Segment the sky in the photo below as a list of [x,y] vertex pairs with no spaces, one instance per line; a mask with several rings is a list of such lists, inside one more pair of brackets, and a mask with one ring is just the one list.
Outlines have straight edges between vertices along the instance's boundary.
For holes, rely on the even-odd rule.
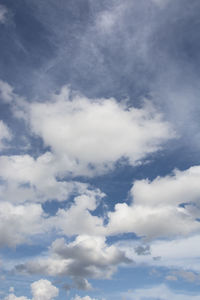
[[46,1],[36,0],[0,0],[0,300],[169,300],[200,300],[200,108],[199,104],[200,94],[199,84],[200,76],[200,2],[196,0],[50,0]]

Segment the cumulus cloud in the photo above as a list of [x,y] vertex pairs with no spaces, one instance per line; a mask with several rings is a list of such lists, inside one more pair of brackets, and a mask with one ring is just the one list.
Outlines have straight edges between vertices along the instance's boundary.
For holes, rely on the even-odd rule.
[[98,99],[90,100],[83,96],[76,93],[72,93],[66,86],[61,91],[59,95],[55,95],[51,101],[43,103],[36,102],[31,104],[29,108],[30,120],[32,131],[43,139],[46,145],[50,146],[56,157],[63,161],[66,171],[71,172],[75,175],[88,175],[105,172],[113,167],[114,163],[122,158],[127,159],[130,164],[134,165],[151,153],[160,149],[161,144],[174,136],[169,124],[163,121],[161,116],[148,102],[141,108],[128,107],[125,103],[119,103],[114,99]]
[[13,247],[26,241],[30,237],[37,234],[43,233],[47,230],[47,226],[45,224],[45,216],[43,211],[41,205],[37,204],[15,205],[7,202],[0,202],[0,247],[6,246]]
[[41,258],[22,264],[16,266],[16,271],[31,274],[44,274],[54,276],[70,276],[74,281],[76,287],[86,290],[92,288],[86,279],[87,278],[110,278],[116,270],[118,265],[132,263],[131,259],[127,258],[123,251],[118,250],[118,248],[112,245],[108,246],[105,242],[105,238],[101,237],[94,237],[83,235],[77,237],[72,243],[66,243],[63,238],[57,240],[52,243],[50,250],[49,257],[45,258]]
[[40,280],[35,282],[31,284],[31,288],[33,296],[33,299],[31,300],[49,300],[53,299],[58,296],[59,290],[54,286],[53,286],[51,282],[47,280],[42,279]]
[[[99,217],[91,214],[91,212],[95,210],[98,207],[99,201],[104,195],[103,192],[95,195],[85,195],[79,196],[74,199],[74,202],[69,209],[59,209],[56,215],[53,219],[54,223],[57,228],[62,234],[70,236],[79,234],[96,235],[105,235],[106,233],[105,228],[103,223],[104,221],[103,217]],[[79,220],[79,222],[76,221]]]
[[160,237],[166,237],[184,235],[199,231],[200,227],[200,223],[197,219],[200,214],[199,205],[200,189],[199,185],[200,173],[200,166],[194,166],[185,171],[180,171],[176,170],[173,174],[165,177],[158,177],[152,181],[144,180],[135,181],[131,192],[133,199],[132,204],[128,205],[125,203],[116,204],[114,212],[108,212],[109,222],[107,227],[108,233],[113,234],[128,232],[135,232],[137,235],[145,237],[149,239]]
[[0,178],[3,180],[0,184],[0,198],[1,198],[14,203],[21,203],[29,201],[36,202],[43,202],[55,199],[58,201],[63,201],[68,199],[71,194],[90,193],[88,189],[88,185],[78,182],[69,180],[67,181],[58,178],[57,168],[57,164],[54,157],[50,152],[46,152],[36,159],[29,155],[1,156],[0,159],[1,168],[0,173]]
[[[58,234],[63,234],[69,236],[73,236],[79,234],[87,234],[92,236],[99,235],[104,236],[106,230],[103,224],[104,218],[92,215],[89,211],[92,211],[96,209],[104,194],[97,190],[86,190],[84,188],[82,196],[75,197],[74,201],[69,208],[63,209],[59,209],[55,216],[52,216],[45,213],[41,205],[33,202],[27,202],[20,204],[14,204],[4,201],[3,200],[3,190],[2,193],[2,202],[0,202],[0,247],[7,246],[12,247],[28,241],[31,236],[40,234],[44,234],[53,230]],[[32,199],[36,201],[38,199]]]
[[[33,282],[31,285],[31,289],[33,297],[32,300],[52,300],[58,296],[59,292],[58,288],[53,285],[52,284],[50,281],[43,279],[41,279],[41,280]],[[13,294],[9,294],[8,296],[3,299],[6,300],[31,300],[26,297],[22,296],[23,297],[18,297]]]

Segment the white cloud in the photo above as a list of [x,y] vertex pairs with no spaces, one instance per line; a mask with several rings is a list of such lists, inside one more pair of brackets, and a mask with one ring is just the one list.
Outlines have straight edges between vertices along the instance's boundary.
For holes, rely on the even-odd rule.
[[[12,86],[8,84],[8,83],[1,80],[0,81],[0,97],[1,101],[3,101],[9,103],[13,100],[14,96],[14,94]],[[1,7],[0,9],[1,11]]]
[[[107,228],[107,234],[114,234],[128,232],[135,232],[137,235],[146,237],[146,239],[150,239],[160,237],[166,237],[184,235],[188,235],[199,231],[200,227],[200,223],[196,220],[200,215],[199,205],[200,193],[200,188],[199,184],[200,176],[200,166],[196,166],[184,171],[175,171],[172,175],[164,177],[158,177],[151,182],[148,180],[141,180],[135,182],[131,191],[133,199],[132,204],[128,205],[125,203],[115,204],[115,211],[108,214],[109,220]],[[185,203],[184,207],[179,205]]]
[[140,109],[129,107],[125,104],[120,104],[114,99],[100,99],[90,100],[80,95],[71,93],[67,87],[64,87],[59,95],[54,95],[53,100],[45,103],[31,103],[29,109],[31,126],[34,133],[42,137],[46,145],[51,146],[53,153],[60,162],[60,171],[64,165],[63,172],[71,172],[75,175],[90,175],[105,172],[113,167],[114,163],[121,158],[126,158],[132,166],[149,154],[160,149],[161,144],[174,136],[169,124],[163,121],[160,115],[147,103]]
[[1,156],[0,161],[1,168],[0,173],[0,178],[3,180],[0,185],[0,198],[5,199],[8,201],[16,203],[22,203],[26,201],[39,202],[44,202],[48,200],[56,199],[58,201],[62,201],[67,200],[70,195],[74,193],[76,194],[83,193],[90,193],[87,189],[89,185],[73,181],[64,181],[58,179],[57,164],[53,156],[50,152],[47,152],[35,159],[29,155]]
[[176,291],[169,289],[166,285],[162,284],[162,285],[141,289],[137,289],[123,294],[123,295],[126,299],[143,300],[151,299],[154,300],[167,300],[171,299],[176,300],[200,300],[200,296],[194,293],[190,293],[183,291]]
[[0,23],[4,24],[6,21],[7,17],[6,16],[8,12],[7,8],[3,5],[0,4]]
[[105,229],[103,225],[103,218],[97,216],[91,215],[90,211],[94,211],[97,208],[99,200],[104,195],[101,193],[94,195],[85,195],[79,196],[74,199],[74,202],[69,209],[59,209],[54,219],[54,223],[57,228],[64,234],[69,236],[74,235],[80,234],[95,235],[105,235]]
[[51,300],[58,296],[59,291],[58,288],[57,288],[51,284],[51,282],[47,280],[42,279],[40,280],[35,282],[31,284],[31,288],[33,296],[33,300]]
[[199,179],[200,181],[200,166],[195,166],[183,171],[175,170],[173,174],[163,177],[158,177],[151,182],[148,180],[141,180],[135,182],[131,192],[134,200],[134,203],[155,206],[161,206],[164,204],[172,204],[177,205],[183,203],[187,203],[191,202],[198,203],[200,192]]
[[0,119],[0,149],[1,151],[4,147],[5,149],[5,141],[7,141],[11,140],[12,136],[10,131],[6,124],[2,121]]
[[[52,300],[58,296],[59,292],[58,288],[53,285],[52,284],[50,281],[43,279],[41,279],[41,280],[33,282],[31,285],[31,289],[33,297],[32,300]],[[23,297],[18,297],[13,294],[11,294],[4,298],[4,300],[31,300],[26,297],[22,296]]]
[[40,205],[36,204],[18,205],[18,206],[11,204],[7,202],[0,202],[0,247],[5,246],[13,247],[26,241],[28,237],[41,233],[44,233],[47,228],[45,222],[44,214],[42,209]]

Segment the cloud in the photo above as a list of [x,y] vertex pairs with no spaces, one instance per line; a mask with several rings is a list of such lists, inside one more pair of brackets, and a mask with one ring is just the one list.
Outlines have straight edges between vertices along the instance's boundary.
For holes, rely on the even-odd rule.
[[[104,221],[103,217],[99,217],[91,214],[91,212],[95,210],[98,206],[100,199],[105,195],[99,192],[93,195],[84,195],[76,197],[74,201],[69,209],[59,209],[56,215],[53,219],[54,224],[61,233],[68,236],[80,234],[94,235],[105,235],[106,233],[105,228],[103,223]],[[76,221],[79,220],[79,222]]]
[[53,299],[57,297],[59,292],[57,288],[51,284],[51,282],[47,280],[42,279],[40,280],[35,282],[31,284],[31,288],[33,296],[33,300],[49,300]]
[[0,23],[4,24],[5,23],[7,19],[7,15],[8,11],[6,7],[4,5],[0,5]]
[[[30,124],[33,132],[41,137],[46,145],[50,146],[55,156],[63,162],[60,167],[65,166],[64,172],[70,172],[74,175],[92,175],[104,173],[112,168],[115,162],[123,158],[127,159],[130,165],[135,165],[151,153],[160,149],[162,143],[175,136],[168,123],[164,122],[161,116],[149,103],[145,103],[142,108],[129,107],[124,103],[121,104],[114,99],[98,99],[90,100],[83,96],[76,93],[71,92],[67,87],[63,87],[60,94],[54,96],[52,101],[41,103],[37,102],[31,103],[29,108],[30,120]],[[106,152],[101,150],[106,148]]]
[[199,283],[200,281],[200,274],[197,273],[192,271],[184,270],[174,270],[176,271],[172,271],[169,273],[171,274],[166,277],[167,280],[178,280],[178,278],[185,280],[185,281],[195,283],[193,282]]
[[23,296],[19,297],[18,297],[13,294],[9,294],[8,296],[3,299],[6,300],[31,300],[29,299],[28,298]]
[[87,296],[81,297],[77,295],[73,298],[70,299],[73,300],[98,300],[96,298],[92,298],[89,296]]
[[[63,209],[58,209],[58,212],[53,216],[45,213],[40,203],[40,199],[34,198],[38,194],[33,192],[32,202],[27,201],[20,204],[14,204],[5,201],[4,198],[7,193],[5,193],[2,185],[0,191],[0,196],[2,196],[2,202],[0,202],[0,247],[7,246],[12,247],[29,241],[30,237],[34,235],[50,233],[52,229],[59,235],[74,236],[78,234],[87,234],[93,236],[98,235],[105,236],[105,228],[103,224],[104,219],[100,217],[91,214],[89,211],[94,211],[98,206],[104,194],[98,190],[88,190],[83,187],[81,196],[75,197],[69,208]],[[27,193],[23,194],[22,191],[17,190],[14,192],[18,192],[17,196],[21,196],[27,200],[30,195],[29,185],[28,187],[24,187],[25,191],[27,188]],[[9,187],[9,191],[13,197],[13,190]],[[24,171],[23,176],[26,175],[26,170],[20,169]],[[17,173],[20,177],[20,172]]]
[[71,194],[88,193],[88,194],[93,193],[88,190],[88,185],[80,182],[70,180],[66,181],[58,177],[58,168],[54,156],[49,152],[47,152],[35,159],[29,155],[0,156],[0,163],[2,167],[0,171],[0,177],[3,181],[0,184],[0,198],[1,198],[14,203],[35,202],[43,202],[50,200],[64,201],[68,199]]
[[12,136],[11,132],[7,126],[4,122],[0,120],[0,150],[1,150],[6,147],[6,143],[4,142],[9,141],[10,141],[12,137]]
[[[192,280],[192,277],[195,281],[199,281],[200,265],[199,260],[198,260],[200,248],[200,235],[194,235],[194,236],[178,238],[171,240],[158,240],[151,242],[151,252],[147,255],[139,255],[134,250],[136,246],[137,246],[141,243],[137,241],[122,241],[117,243],[116,247],[126,253],[126,256],[133,260],[136,264],[140,265],[144,265],[158,267],[165,267],[170,271],[169,276],[175,276],[187,280]],[[159,258],[160,259],[154,259]]]
[[150,246],[149,245],[143,246],[144,245],[140,245],[135,248],[135,252],[139,255],[149,255],[150,253]]
[[118,250],[116,246],[108,246],[105,242],[105,238],[101,237],[98,237],[82,235],[77,237],[72,243],[66,243],[63,238],[55,240],[50,247],[49,257],[42,257],[16,266],[16,271],[24,273],[35,274],[41,274],[53,276],[69,276],[74,280],[76,288],[79,288],[84,290],[91,289],[91,287],[86,278],[110,278],[117,269],[117,265],[130,264],[132,261],[125,256],[123,251]]
[[[58,288],[55,287],[50,281],[43,279],[36,281],[31,284],[31,289],[33,297],[32,300],[52,300],[58,296],[59,292]],[[4,300],[31,300],[26,297],[22,296],[23,297],[18,297],[13,294],[11,294],[4,298]]]
[[2,101],[6,103],[10,103],[13,99],[15,96],[14,92],[13,91],[13,87],[6,82],[1,80],[0,81],[0,97],[1,101]]
[[75,285],[74,287],[79,290],[91,290],[92,288],[91,284],[89,283],[87,279],[79,277],[75,277],[74,279]]
[[125,299],[144,300],[148,299],[157,300],[167,300],[171,299],[176,300],[192,300],[190,299],[199,300],[200,298],[199,294],[184,292],[186,291],[174,291],[167,287],[166,285],[162,284],[163,285],[154,286],[149,288],[139,289],[134,290],[123,294],[123,296],[127,298]]
[[107,227],[107,234],[114,234],[128,232],[133,232],[140,236],[146,237],[146,239],[153,239],[159,237],[170,237],[182,235],[188,235],[199,231],[200,225],[198,219],[200,211],[199,206],[200,189],[199,185],[200,173],[200,166],[195,166],[183,171],[175,170],[173,174],[165,177],[158,177],[152,181],[144,180],[135,181],[131,193],[133,201],[130,206],[125,203],[116,204],[114,212],[109,212],[108,215],[109,221]]
[[26,242],[28,238],[34,235],[38,234],[43,233],[47,230],[47,226],[45,224],[45,216],[43,211],[41,205],[37,204],[16,205],[6,202],[0,202],[0,247],[8,246],[10,247],[14,247],[19,244]]

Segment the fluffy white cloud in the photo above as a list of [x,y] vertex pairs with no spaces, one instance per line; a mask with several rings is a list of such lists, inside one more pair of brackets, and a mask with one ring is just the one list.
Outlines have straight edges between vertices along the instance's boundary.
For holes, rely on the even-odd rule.
[[174,291],[168,288],[166,285],[162,284],[162,285],[151,287],[150,288],[138,289],[124,293],[123,296],[127,298],[125,299],[143,300],[148,299],[167,300],[171,299],[176,300],[200,300],[200,296],[198,294],[185,292],[183,291]]
[[41,274],[53,276],[70,276],[75,282],[75,287],[86,290],[92,288],[85,278],[110,278],[112,274],[116,271],[118,265],[123,264],[128,264],[132,262],[131,260],[127,258],[123,251],[118,250],[118,248],[114,246],[108,246],[105,242],[105,238],[101,237],[82,236],[77,237],[72,243],[66,243],[63,238],[55,240],[50,248],[49,257],[43,257],[16,266],[16,271],[31,274]]
[[[58,288],[53,285],[52,284],[50,281],[43,279],[41,279],[41,280],[33,282],[31,285],[31,289],[33,297],[32,300],[52,300],[58,296],[59,292]],[[26,297],[22,296],[23,297],[18,297],[13,294],[11,294],[4,298],[4,300],[31,300]]]
[[148,180],[141,180],[135,182],[131,192],[134,200],[134,203],[155,206],[161,206],[164,204],[172,204],[177,205],[183,203],[192,203],[190,202],[198,203],[200,194],[200,187],[199,183],[200,177],[200,166],[195,166],[183,171],[175,170],[173,174],[163,177],[158,177],[151,182]]
[[31,284],[31,288],[33,296],[33,300],[49,300],[53,299],[58,296],[59,291],[58,288],[57,288],[51,284],[51,282],[47,280],[42,279],[40,280],[35,282]]
[[47,152],[35,159],[29,155],[1,156],[0,161],[1,168],[0,173],[0,178],[3,180],[0,184],[0,198],[11,202],[18,203],[27,201],[40,202],[44,202],[48,200],[55,199],[59,201],[67,200],[72,193],[87,193],[87,184],[83,184],[75,181],[64,181],[57,179],[57,164],[53,155],[49,152]]
[[160,115],[147,103],[140,109],[129,107],[124,103],[119,103],[114,99],[100,99],[90,100],[80,95],[71,93],[67,87],[64,87],[59,95],[54,95],[53,100],[48,102],[42,103],[37,102],[30,104],[29,109],[31,127],[34,133],[42,137],[46,145],[50,146],[57,159],[61,160],[60,170],[71,172],[75,175],[90,175],[105,172],[111,168],[118,159],[122,158],[126,158],[132,166],[149,154],[160,149],[161,144],[174,136],[169,124],[163,121]]
[[125,203],[117,204],[115,207],[115,211],[108,214],[109,219],[109,223],[107,227],[107,234],[114,234],[128,232],[134,232],[140,236],[144,236],[148,239],[159,237],[165,237],[183,235],[187,235],[193,232],[199,231],[200,227],[200,223],[197,219],[200,215],[199,205],[200,193],[200,188],[199,184],[200,176],[200,166],[196,166],[184,171],[175,171],[172,175],[161,178],[159,177],[152,181],[144,180],[136,181],[133,186],[131,192],[133,199],[132,204],[128,205]]
[[45,217],[42,209],[40,205],[36,204],[19,205],[17,206],[7,202],[0,202],[0,247],[4,246],[8,246],[13,247],[17,245],[26,241],[28,237],[41,233],[44,233],[47,228],[45,222]]
[[95,216],[90,213],[90,211],[94,211],[97,208],[100,197],[101,199],[105,194],[99,193],[100,194],[89,195],[85,195],[79,196],[74,199],[74,202],[69,209],[59,209],[55,217],[52,218],[55,225],[59,231],[68,236],[80,234],[95,235],[105,235],[105,228],[103,224],[103,218],[101,217]]
[[2,121],[0,119],[0,150],[4,148],[5,147],[5,143],[3,142],[11,140],[12,136],[10,131],[6,124]]

